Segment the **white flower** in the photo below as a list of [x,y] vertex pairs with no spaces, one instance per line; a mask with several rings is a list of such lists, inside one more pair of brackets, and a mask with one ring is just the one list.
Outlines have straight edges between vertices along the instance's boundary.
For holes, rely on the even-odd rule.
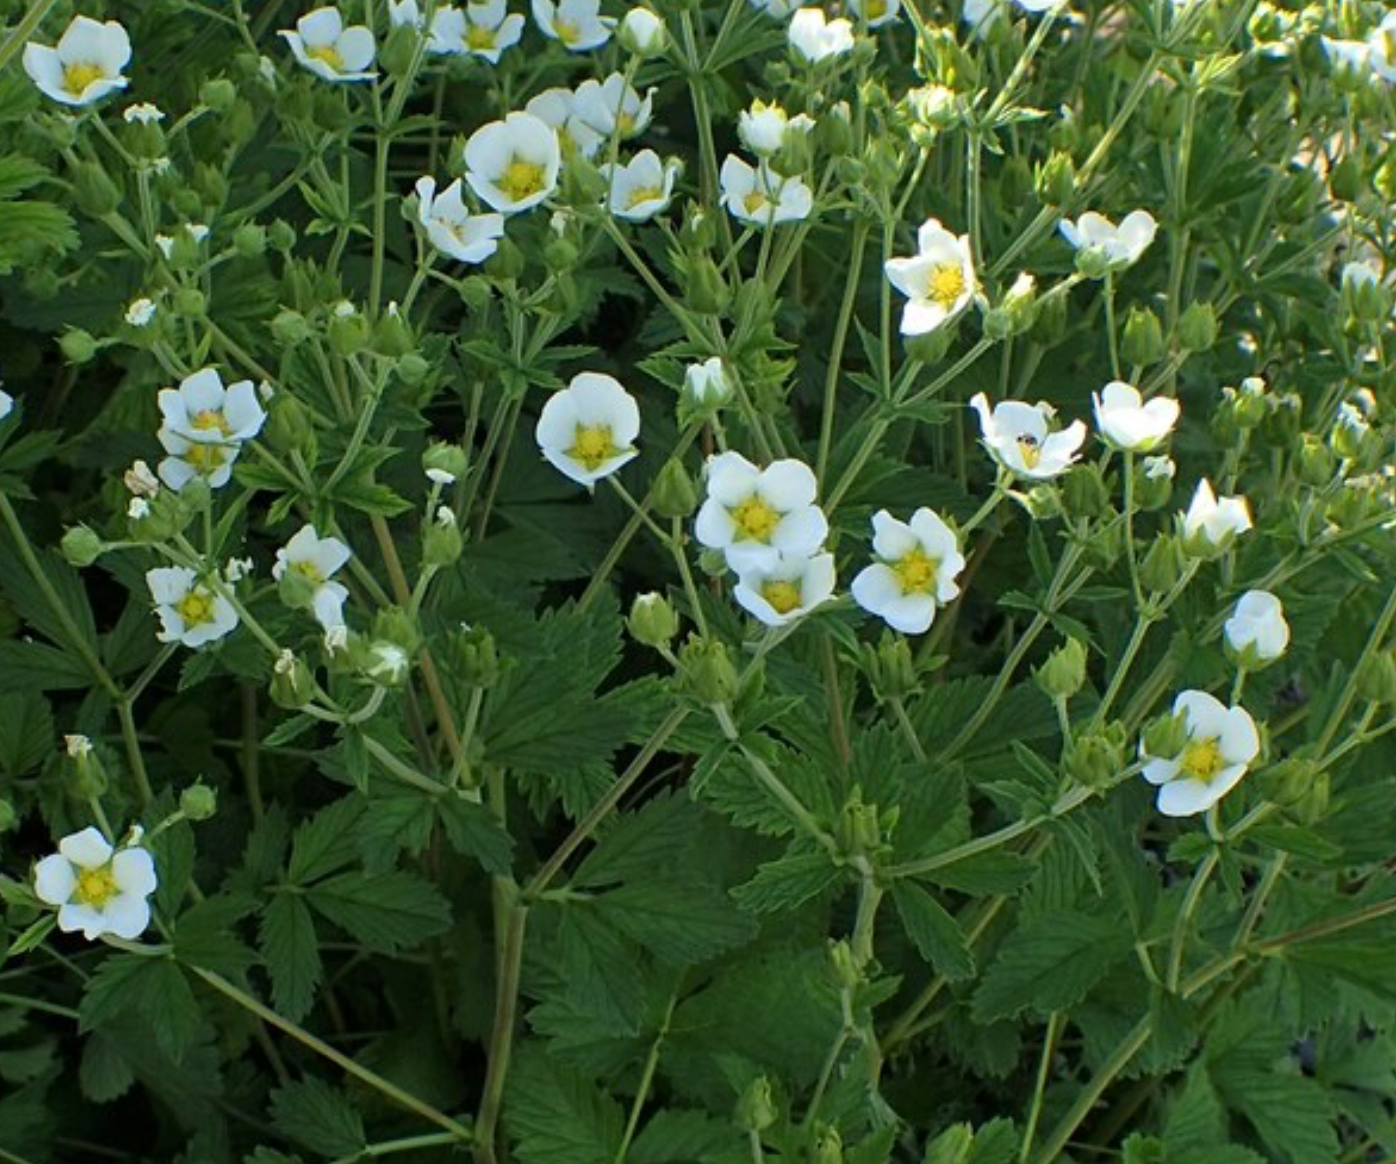
[[668,35],[663,20],[650,9],[645,7],[636,7],[629,10],[620,25],[620,40],[632,52],[645,56],[656,55],[664,51],[668,43]]
[[421,29],[423,22],[423,17],[417,0],[389,0],[388,4],[389,20],[391,28],[406,27]]
[[225,388],[215,368],[205,368],[182,381],[178,389],[161,390],[157,398],[164,422],[157,435],[169,456],[159,463],[159,476],[171,489],[180,490],[194,476],[205,476],[213,489],[226,485],[242,442],[258,434],[266,417],[251,381],[240,381]]
[[[185,225],[181,229],[194,244],[202,243],[209,235],[209,228],[206,224],[190,223]],[[160,234],[156,234],[155,242],[166,261],[172,258],[175,241],[173,237]]]
[[740,454],[730,451],[710,457],[705,468],[707,496],[695,519],[695,537],[707,548],[723,550],[728,566],[737,572],[775,569],[783,555],[789,561],[806,558],[818,552],[828,532],[827,518],[815,503],[818,482],[809,466],[795,459],[778,460],[761,470]]
[[144,520],[150,514],[150,503],[145,497],[133,497],[129,502],[126,510],[128,518],[134,521]]
[[918,232],[918,254],[910,258],[891,258],[885,265],[885,274],[894,287],[908,298],[899,328],[904,336],[930,333],[961,312],[971,301],[977,289],[977,284],[968,235],[956,237],[933,218],[923,223]]
[[809,63],[817,63],[834,56],[841,55],[852,50],[854,46],[853,24],[846,18],[828,19],[822,9],[815,7],[801,9],[795,13],[788,28],[788,40],[791,48]]
[[566,388],[554,394],[544,405],[536,427],[536,440],[545,459],[568,478],[588,487],[615,472],[639,454],[634,445],[640,429],[640,416],[636,401],[613,377],[599,373],[584,372],[575,376]]
[[586,80],[573,92],[572,113],[587,126],[607,139],[617,132],[622,139],[630,138],[642,132],[648,125],[652,116],[653,88],[642,97],[627,84],[624,75],[613,72],[604,82]]
[[1360,74],[1366,73],[1372,65],[1371,54],[1371,47],[1368,42],[1330,38],[1325,36],[1321,38],[1324,50],[1329,59],[1337,68]]
[[833,555],[822,553],[810,557],[777,555],[774,562],[751,566],[741,572],[733,596],[742,607],[767,626],[781,626],[800,618],[832,597],[835,581],[835,566]]
[[896,20],[900,14],[901,0],[850,0],[850,8],[856,15],[865,20],[867,27],[877,28]]
[[1146,477],[1151,480],[1172,480],[1176,474],[1176,465],[1170,456],[1148,456],[1143,459],[1143,466]]
[[609,39],[615,23],[613,18],[600,16],[600,0],[560,0],[556,4],[549,0],[532,0],[532,13],[536,24],[544,35],[557,40],[570,51],[580,52],[599,47]]
[[13,410],[14,404],[14,398],[6,392],[0,389],[0,421],[2,421],[10,415]]
[[1253,528],[1246,499],[1240,496],[1217,498],[1209,481],[1204,477],[1199,483],[1182,523],[1185,540],[1198,548],[1216,549],[1224,547],[1235,536]]
[[856,602],[869,612],[883,619],[894,629],[905,634],[923,634],[933,623],[937,607],[958,597],[959,588],[955,580],[966,564],[954,532],[932,509],[922,507],[913,514],[910,523],[900,522],[884,509],[873,516],[873,552],[879,560],[863,569],[855,578],[850,589]]
[[127,307],[124,317],[126,323],[134,327],[142,328],[148,325],[154,318],[157,312],[156,304],[149,298],[140,297],[134,300]]
[[464,152],[467,182],[473,191],[493,209],[505,214],[518,213],[532,208],[548,197],[556,186],[561,157],[558,135],[547,123],[528,113],[513,112],[503,121],[492,122],[476,130],[467,141]]
[[90,737],[82,734],[66,734],[64,738],[65,750],[68,756],[77,759],[84,758],[91,754],[93,748]]
[[564,156],[571,156],[574,152],[587,159],[593,158],[605,140],[605,136],[586,124],[576,113],[574,92],[565,88],[555,87],[543,91],[533,97],[525,106],[525,112],[557,131]]
[[460,179],[455,180],[437,196],[435,178],[424,176],[417,181],[415,188],[418,199],[418,219],[433,246],[440,252],[461,262],[478,264],[496,253],[499,238],[504,235],[504,217],[498,213],[471,214],[464,204]]
[[1156,233],[1156,222],[1146,210],[1136,210],[1127,215],[1117,226],[1101,214],[1094,212],[1083,213],[1075,222],[1063,218],[1059,224],[1059,229],[1064,238],[1077,250],[1098,253],[1111,268],[1123,268],[1135,263],[1152,242]]
[[814,119],[801,113],[792,119],[780,105],[756,99],[750,108],[741,112],[738,119],[738,134],[742,142],[754,153],[763,158],[777,153],[783,146],[789,132],[806,133],[815,127]]
[[146,580],[162,625],[157,637],[161,642],[179,642],[188,647],[196,648],[224,637],[238,627],[239,617],[227,599],[200,582],[194,570],[184,567],[160,567],[147,571]]
[[599,169],[609,188],[608,204],[610,212],[617,217],[630,221],[639,222],[648,220],[668,206],[680,166],[677,160],[664,161],[652,150],[642,150],[627,163],[614,166],[603,164]]
[[164,120],[165,114],[154,104],[142,102],[130,105],[123,112],[123,120],[129,124],[156,124]]
[[1381,23],[1372,33],[1368,39],[1369,51],[1368,63],[1373,71],[1386,82],[1396,82],[1396,12],[1388,11]]
[[1290,628],[1284,617],[1283,604],[1274,594],[1263,590],[1249,590],[1240,597],[1232,616],[1224,624],[1225,640],[1245,667],[1252,669],[1278,659],[1284,654],[1290,639]]
[[311,593],[311,607],[318,622],[325,630],[344,625],[342,610],[348,591],[342,584],[330,580],[349,560],[351,552],[347,544],[332,536],[320,537],[313,525],[306,524],[283,547],[278,549],[272,571],[273,578],[279,582],[290,572],[303,579]]
[[776,19],[785,19],[802,7],[804,0],[749,0],[752,6],[766,15]]
[[151,852],[133,845],[116,850],[95,827],[90,827],[59,840],[58,852],[43,858],[34,869],[34,890],[41,901],[58,908],[58,928],[65,933],[80,931],[90,941],[107,934],[126,940],[136,940],[150,924],[150,909],[147,899],[159,884]]
[[1342,270],[1340,279],[1343,289],[1380,285],[1381,277],[1374,267],[1369,263],[1364,261],[1353,261],[1345,264]]
[[323,641],[326,652],[331,655],[346,649],[348,644],[348,629],[345,625],[330,627],[324,632]]
[[376,73],[372,70],[376,49],[373,33],[366,27],[358,25],[346,27],[338,8],[327,6],[315,10],[299,19],[295,30],[281,30],[280,35],[286,40],[299,64],[321,78],[333,82],[349,82],[375,79]]
[[732,386],[728,380],[722,359],[715,356],[703,362],[688,365],[685,371],[684,394],[698,408],[716,408],[727,402],[733,395]]
[[130,39],[122,25],[114,21],[100,22],[81,15],[74,17],[54,48],[28,41],[22,58],[25,70],[44,95],[65,105],[74,106],[90,105],[117,90],[125,88],[129,82],[122,72],[131,59]]
[[236,585],[255,572],[255,563],[251,557],[240,558],[232,557],[225,563],[223,572],[225,580],[230,584]]
[[1098,430],[1111,446],[1122,451],[1149,452],[1156,448],[1172,431],[1178,421],[1180,406],[1176,399],[1159,396],[1144,403],[1140,392],[1135,387],[1120,381],[1111,381],[1101,392],[1093,394],[1094,411]]
[[160,483],[143,459],[137,459],[123,475],[123,481],[126,487],[134,496],[149,498],[159,493]]
[[1141,772],[1147,781],[1159,787],[1157,809],[1165,815],[1175,817],[1194,815],[1209,809],[1240,781],[1259,751],[1259,737],[1253,718],[1241,707],[1227,708],[1207,692],[1192,690],[1182,692],[1174,702],[1173,712],[1184,716],[1188,741],[1180,753],[1173,757],[1149,757],[1141,744],[1141,754],[1146,760]]
[[485,2],[468,4],[465,11],[464,45],[467,52],[496,65],[504,51],[518,43],[521,38],[525,21],[520,13],[507,13],[505,0],[485,0]]
[[999,463],[1016,474],[1034,480],[1045,480],[1058,476],[1075,461],[1086,436],[1086,426],[1078,419],[1064,430],[1049,432],[1050,411],[1044,404],[1032,405],[1018,401],[1004,401],[991,408],[984,393],[979,393],[969,403],[979,416],[984,444]]
[[406,678],[410,664],[407,654],[400,646],[386,641],[379,641],[372,644],[369,651],[371,662],[366,669],[366,674],[372,679],[384,686],[397,686]]
[[456,480],[456,475],[444,469],[438,468],[429,468],[425,470],[425,474],[429,480],[435,484],[442,486],[448,486],[454,484]]
[[771,171],[764,162],[756,169],[735,155],[729,155],[722,165],[720,177],[722,203],[736,219],[758,226],[767,226],[805,219],[813,208],[813,192],[800,178],[784,177]]

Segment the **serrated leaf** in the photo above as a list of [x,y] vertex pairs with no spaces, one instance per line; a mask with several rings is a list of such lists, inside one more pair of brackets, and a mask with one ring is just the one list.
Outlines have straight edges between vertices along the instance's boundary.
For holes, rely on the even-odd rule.
[[448,796],[440,799],[437,806],[450,845],[459,853],[475,858],[486,872],[496,875],[506,875],[511,868],[513,839],[495,814],[481,804],[461,797]]
[[161,1049],[177,1063],[194,1041],[201,1018],[199,1009],[187,981],[177,965],[168,958],[129,954],[106,958],[86,985],[80,1009],[79,1031],[90,1032],[123,1015],[134,1014],[146,1022]]
[[1117,921],[1066,910],[1052,910],[1028,921],[1008,936],[973,996],[972,1009],[975,1021],[982,1024],[1013,1017],[1028,1008],[1043,1016],[1070,1008],[1082,1000],[1127,948]]
[[285,1084],[273,1093],[271,1099],[272,1121],[277,1130],[296,1143],[329,1158],[355,1157],[367,1143],[362,1119],[357,1110],[339,1090],[313,1076]]
[[322,966],[311,912],[301,896],[288,891],[274,895],[263,912],[260,927],[260,946],[272,983],[272,1000],[275,1009],[292,1021],[298,1021],[310,1010],[322,973]]
[[517,1156],[526,1164],[613,1164],[622,1136],[623,1120],[621,1107],[591,1081],[552,1062],[536,1050],[530,1049],[520,1054],[508,1080],[504,1110],[505,1123],[517,1146]]
[[719,1158],[741,1146],[740,1132],[729,1121],[716,1119],[704,1112],[686,1109],[664,1109],[653,1114],[635,1138],[626,1157],[630,1164],[698,1164]]
[[924,878],[942,887],[975,896],[990,894],[1012,895],[1033,879],[1037,866],[1031,861],[1004,848],[977,854],[924,874]]
[[363,801],[351,796],[341,799],[324,808],[309,821],[299,827],[294,834],[287,877],[294,884],[305,885],[351,864],[357,855],[353,834],[353,829],[363,811]]
[[304,894],[313,908],[371,949],[391,953],[414,946],[445,931],[450,925],[450,905],[431,884],[404,872],[389,872],[373,875],[350,871],[319,882]]
[[674,965],[699,964],[752,938],[756,929],[754,921],[734,908],[724,895],[708,887],[661,881],[648,881],[621,886],[594,898],[592,903],[601,916],[623,933],[652,952],[659,960]]
[[893,896],[897,911],[909,936],[919,952],[946,980],[957,981],[972,977],[975,971],[975,962],[964,935],[955,919],[926,890],[903,878],[893,885]]
[[48,702],[37,692],[31,690],[0,701],[0,773],[16,779],[38,768],[54,747],[55,731]]
[[777,860],[764,863],[750,881],[731,890],[731,895],[743,909],[756,914],[794,909],[821,893],[841,879],[843,873],[824,849],[793,849]]

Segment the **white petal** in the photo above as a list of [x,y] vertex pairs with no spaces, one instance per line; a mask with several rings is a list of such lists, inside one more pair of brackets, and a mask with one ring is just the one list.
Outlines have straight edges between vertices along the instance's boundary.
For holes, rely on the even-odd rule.
[[850,588],[853,598],[862,608],[875,615],[881,616],[902,594],[900,584],[894,572],[884,564],[875,563],[866,567],[855,576]]
[[702,545],[712,549],[726,549],[735,540],[736,526],[727,509],[719,500],[711,497],[704,501],[697,514],[694,526],[694,535]]
[[102,867],[112,858],[113,848],[97,828],[90,826],[85,829],[62,839],[59,843],[59,852],[73,864],[82,868],[94,869]]
[[912,635],[921,634],[928,630],[934,621],[937,609],[936,601],[929,595],[923,594],[898,595],[881,613],[886,622],[894,629],[903,634]]
[[773,546],[784,554],[802,557],[813,554],[823,543],[828,533],[827,519],[818,507],[808,505],[787,512],[776,525],[771,534],[770,541]]
[[37,897],[45,903],[56,906],[64,905],[70,898],[77,884],[77,875],[73,865],[65,856],[55,853],[44,858],[34,867],[34,890]]
[[1209,693],[1198,690],[1188,690],[1178,694],[1173,706],[1174,715],[1181,712],[1186,715],[1188,735],[1197,738],[1215,738],[1221,735],[1227,721],[1227,708]]
[[1206,811],[1221,798],[1212,783],[1192,779],[1173,780],[1160,788],[1156,803],[1159,812],[1168,817],[1183,817],[1195,815]]
[[327,6],[315,10],[301,17],[297,22],[297,32],[305,44],[310,47],[333,47],[343,30],[343,21],[338,8]]
[[1259,738],[1256,726],[1251,716],[1242,707],[1233,707],[1225,712],[1219,740],[1219,749],[1223,758],[1230,764],[1248,765],[1259,752]]
[[152,855],[145,848],[133,847],[118,851],[112,859],[112,871],[117,887],[123,894],[148,895],[157,888],[158,880]]
[[74,903],[63,905],[58,911],[58,926],[61,931],[67,933],[82,931],[88,940],[94,940],[106,931],[105,921],[101,913],[89,906]]
[[102,912],[105,928],[116,937],[129,941],[139,937],[150,924],[150,907],[144,895],[129,893],[121,893],[108,903]]
[[1181,762],[1175,759],[1151,758],[1144,763],[1141,773],[1150,784],[1157,785],[1163,785],[1174,779],[1181,770]]
[[788,511],[813,504],[817,491],[817,480],[811,468],[802,462],[791,458],[774,461],[761,474],[759,491],[776,509]]

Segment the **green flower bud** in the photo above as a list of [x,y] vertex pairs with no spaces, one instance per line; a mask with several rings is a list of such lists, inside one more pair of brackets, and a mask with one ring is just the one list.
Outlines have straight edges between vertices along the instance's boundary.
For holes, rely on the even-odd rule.
[[1025,272],[1020,274],[998,304],[984,314],[983,327],[986,338],[1001,340],[1028,330],[1035,323],[1037,305],[1035,281],[1032,275]]
[[122,202],[121,191],[101,166],[95,163],[80,162],[71,167],[74,199],[78,207],[86,214],[96,219],[100,219],[114,212]]
[[1061,207],[1069,205],[1075,194],[1076,176],[1070,157],[1055,150],[1038,168],[1035,181],[1035,189],[1039,201],[1046,206]]
[[905,637],[885,630],[877,646],[865,643],[860,646],[860,662],[878,701],[904,700],[918,693],[922,689],[910,645]]
[[438,506],[435,518],[423,532],[422,559],[425,565],[437,568],[448,567],[458,561],[463,550],[463,538],[454,513],[449,506]]
[[843,1164],[844,1157],[841,1137],[835,1127],[826,1127],[821,1129],[815,1140],[814,1151],[814,1164]]
[[1347,202],[1355,202],[1361,195],[1363,191],[1362,169],[1360,161],[1355,157],[1350,155],[1343,158],[1329,170],[1329,189],[1336,200]]
[[1070,638],[1056,649],[1041,666],[1034,671],[1034,679],[1041,690],[1051,699],[1068,699],[1077,694],[1084,682],[1087,654],[1084,644],[1078,639]]
[[451,640],[451,655],[455,673],[462,682],[472,687],[487,688],[496,685],[503,671],[493,636],[483,627],[463,627]]
[[345,301],[332,313],[328,327],[329,346],[335,354],[345,357],[354,355],[365,350],[372,340],[372,325],[366,316],[354,309]]
[[492,278],[502,281],[518,280],[525,268],[525,257],[516,244],[506,237],[500,239],[495,254],[484,264],[484,272]]
[[730,290],[714,261],[705,254],[690,259],[687,274],[687,305],[698,314],[719,314],[724,311],[730,300]]
[[238,227],[233,234],[233,246],[238,255],[244,258],[257,258],[264,254],[267,246],[268,234],[267,229],[260,224],[249,222]]
[[1121,336],[1120,353],[1126,362],[1135,366],[1147,366],[1162,360],[1167,353],[1160,320],[1152,310],[1146,307],[1132,307],[1128,312]]
[[281,219],[277,219],[269,226],[267,236],[269,244],[273,250],[283,254],[289,253],[296,244],[297,235],[293,226]]
[[1110,262],[1102,248],[1093,246],[1079,248],[1075,253],[1075,268],[1083,277],[1094,280],[1103,279],[1110,270]]
[[365,676],[380,687],[395,688],[402,686],[409,676],[411,665],[410,655],[396,643],[379,640],[368,645],[363,665]]
[[1134,499],[1139,509],[1145,512],[1155,511],[1166,505],[1171,497],[1176,466],[1169,456],[1147,456],[1136,462],[1133,468]]
[[1029,334],[1031,339],[1045,347],[1051,347],[1060,342],[1065,333],[1068,315],[1067,296],[1060,294],[1050,294],[1037,301],[1034,322]]
[[1300,475],[1305,484],[1315,488],[1322,488],[1332,481],[1336,468],[1336,459],[1327,444],[1312,434],[1306,433],[1302,436],[1301,449],[1299,459]]
[[396,644],[409,654],[415,654],[420,644],[420,632],[417,622],[408,612],[397,606],[389,606],[380,609],[376,615],[373,626],[373,638]]
[[314,465],[317,440],[308,413],[303,405],[288,390],[282,390],[273,395],[268,411],[268,419],[265,431],[268,442],[279,452],[299,451],[303,453],[308,463]]
[[1183,313],[1178,323],[1177,330],[1178,341],[1183,350],[1191,352],[1207,351],[1215,345],[1218,332],[1218,324],[1213,307],[1209,302],[1194,302]]
[[627,622],[628,631],[637,642],[656,649],[668,647],[678,633],[680,626],[679,616],[670,603],[660,594],[652,592],[640,595],[634,600]]
[[1110,494],[1098,464],[1083,461],[1071,468],[1063,478],[1060,489],[1063,505],[1067,513],[1076,517],[1100,517],[1108,511],[1110,506]]
[[1123,724],[1115,721],[1097,730],[1086,732],[1073,739],[1064,761],[1066,769],[1075,780],[1086,787],[1097,788],[1105,787],[1115,780],[1124,769],[1125,731]]
[[99,753],[86,735],[71,734],[64,737],[66,754],[64,768],[69,790],[76,799],[83,800],[99,799],[107,790],[109,782],[105,766]]
[[246,146],[255,138],[259,127],[253,107],[249,101],[238,99],[221,119],[220,126],[229,145],[236,149]]
[[1186,715],[1180,712],[1160,715],[1150,722],[1145,729],[1142,740],[1144,753],[1151,757],[1170,759],[1182,753],[1188,743],[1189,738]]
[[1305,796],[1319,771],[1317,764],[1311,759],[1301,756],[1290,756],[1262,770],[1260,777],[1262,792],[1266,799],[1284,808],[1294,805]]
[[1288,450],[1298,439],[1302,430],[1303,402],[1297,394],[1291,392],[1272,396],[1271,405],[1259,428],[1262,437],[1271,447]]
[[409,387],[416,387],[423,384],[431,370],[431,364],[417,352],[410,352],[398,358],[393,368],[394,375],[403,384]]
[[830,960],[835,978],[842,990],[851,991],[856,990],[865,980],[866,976],[858,964],[849,942],[844,939],[830,942],[829,948]]
[[657,515],[667,518],[686,518],[694,512],[698,504],[698,497],[694,483],[681,460],[674,458],[666,462],[657,475],[652,488],[653,509]]
[[[282,650],[273,667],[273,673],[269,691],[272,701],[279,706],[291,710],[298,710],[308,704],[314,692],[313,676],[307,664],[289,650]],[[298,571],[287,571],[288,576]]]
[[199,100],[215,112],[222,112],[229,109],[237,97],[237,89],[233,82],[225,78],[216,78],[204,82],[199,88]]
[[74,328],[64,332],[59,341],[59,347],[68,362],[75,365],[81,365],[89,362],[95,357],[97,350],[97,343],[91,334],[84,329]]
[[373,337],[373,349],[386,357],[397,358],[405,356],[416,350],[416,341],[409,326],[399,310],[396,302],[390,303],[377,322]]
[[468,457],[462,446],[433,441],[422,454],[423,471],[429,479],[444,486],[453,484],[466,474],[468,466]]
[[638,7],[631,9],[622,20],[617,33],[617,40],[626,51],[642,59],[647,59],[663,55],[669,47],[670,39],[663,20],[648,8]]
[[728,571],[725,554],[722,550],[712,549],[704,549],[699,552],[698,560],[699,566],[706,577],[717,579],[725,577]]
[[1364,660],[1358,671],[1356,686],[1359,696],[1371,702],[1389,704],[1396,703],[1396,658],[1388,651],[1377,651]]
[[841,103],[829,109],[819,118],[813,131],[814,143],[823,154],[831,158],[845,160],[854,144],[853,130],[845,105]]
[[771,1084],[766,1077],[762,1076],[752,1080],[737,1103],[736,1117],[738,1124],[747,1131],[759,1133],[774,1124],[778,1115],[773,1098]]
[[883,838],[877,805],[863,803],[860,789],[855,789],[842,808],[836,831],[839,843],[844,852],[851,854],[868,854],[877,852],[882,846]]
[[208,163],[200,162],[195,167],[191,183],[205,205],[218,208],[226,202],[228,194],[228,183],[222,172]]
[[1141,584],[1150,592],[1156,594],[1167,593],[1177,584],[1183,574],[1184,562],[1182,546],[1176,537],[1161,533],[1155,539],[1139,564],[1138,573]]
[[1350,263],[1343,270],[1341,280],[1342,297],[1346,310],[1356,320],[1368,322],[1380,321],[1390,316],[1392,307],[1390,294],[1373,268],[1364,263]]
[[1303,824],[1312,825],[1321,820],[1326,814],[1330,803],[1331,787],[1330,772],[1320,771],[1315,774],[1302,793],[1289,808],[1289,814]]
[[167,138],[161,126],[156,121],[143,121],[137,120],[126,125],[122,135],[128,149],[135,158],[144,161],[155,161],[166,157],[168,150]]
[[813,163],[813,149],[809,134],[805,132],[792,131],[785,134],[779,149],[771,159],[771,165],[776,173],[786,175],[797,175],[807,172]]
[[711,705],[728,703],[736,693],[740,679],[724,643],[715,639],[707,639],[692,633],[680,652],[680,679],[685,692],[704,704]]
[[417,42],[422,34],[416,29],[406,24],[394,28],[382,46],[378,54],[378,60],[385,71],[392,77],[399,78],[406,76],[410,70],[417,51]]
[[182,790],[179,800],[179,809],[188,821],[199,822],[212,818],[217,810],[217,795],[214,789],[203,783],[196,783]]
[[289,348],[297,346],[308,338],[311,333],[310,326],[304,315],[297,311],[287,309],[279,312],[273,319],[270,326],[273,337],[279,345]]
[[75,567],[82,568],[92,565],[104,553],[105,543],[89,526],[79,524],[67,529],[61,541],[61,551],[66,561]]
[[196,287],[181,287],[174,294],[172,298],[172,305],[176,314],[193,319],[202,318],[206,313],[207,304],[205,294]]

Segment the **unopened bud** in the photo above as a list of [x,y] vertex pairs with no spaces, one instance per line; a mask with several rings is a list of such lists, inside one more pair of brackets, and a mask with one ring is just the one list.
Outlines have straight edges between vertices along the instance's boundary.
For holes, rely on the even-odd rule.
[[638,7],[630,10],[622,20],[617,35],[617,40],[627,51],[643,59],[661,55],[668,49],[669,37],[663,20],[648,8]]
[[1180,346],[1187,352],[1200,352],[1210,350],[1215,344],[1218,333],[1218,323],[1214,309],[1209,302],[1194,302],[1183,313],[1178,323],[1177,335]]
[[60,349],[68,362],[75,365],[81,365],[90,362],[96,355],[97,345],[93,336],[82,328],[73,328],[64,332],[59,341]]
[[482,627],[463,627],[451,640],[451,655],[456,676],[469,687],[487,688],[496,684],[503,673],[494,638],[488,630]]
[[1038,168],[1035,184],[1037,197],[1045,206],[1060,207],[1067,206],[1074,196],[1076,184],[1075,170],[1070,157],[1063,153],[1054,151]]
[[1070,638],[1049,656],[1045,663],[1034,671],[1034,679],[1041,690],[1051,699],[1069,699],[1079,691],[1084,681],[1087,656],[1086,648],[1079,639]]
[[97,750],[88,736],[77,734],[65,735],[65,748],[66,754],[65,767],[71,792],[78,799],[87,800],[99,798],[107,791],[108,779],[105,767]]
[[1121,337],[1120,354],[1128,364],[1140,367],[1152,365],[1165,357],[1167,350],[1159,317],[1148,307],[1132,307],[1128,312]]
[[678,614],[667,600],[659,593],[647,593],[637,597],[632,606],[627,623],[630,634],[638,643],[655,648],[667,648],[678,633],[680,622]]
[[234,231],[232,240],[234,249],[238,255],[244,258],[257,258],[264,254],[267,246],[267,229],[258,223],[248,222],[240,226]]
[[422,465],[424,473],[432,482],[444,486],[452,485],[464,475],[468,467],[467,455],[462,446],[433,441],[422,454]]
[[121,191],[99,164],[88,162],[78,162],[71,168],[73,197],[78,207],[86,214],[98,220],[113,213],[120,205],[122,198]]
[[1181,578],[1184,570],[1184,563],[1182,547],[1177,538],[1170,535],[1160,534],[1155,539],[1139,565],[1138,573],[1140,582],[1149,591],[1156,594],[1170,592]]
[[655,478],[651,493],[654,510],[659,516],[669,518],[685,518],[692,514],[698,505],[697,491],[691,477],[680,459],[674,458],[665,463]]
[[736,1116],[738,1124],[747,1131],[759,1133],[774,1124],[778,1114],[775,1106],[770,1082],[764,1075],[753,1080],[747,1087],[738,1102]]
[[217,810],[217,795],[214,789],[202,783],[197,783],[186,788],[181,792],[179,800],[179,809],[186,819],[192,822],[198,822],[212,818]]
[[422,540],[422,559],[424,564],[430,567],[441,568],[448,567],[458,561],[463,551],[463,537],[451,507],[439,506],[433,519],[423,531]]
[[92,565],[104,553],[105,543],[92,529],[85,525],[79,525],[68,528],[61,541],[61,551],[66,561],[75,567],[82,568]]
[[721,314],[730,300],[730,289],[713,260],[706,254],[690,259],[687,282],[687,305],[700,314]]
[[1072,741],[1065,758],[1066,769],[1075,780],[1086,787],[1097,788],[1106,786],[1115,780],[1124,769],[1125,730],[1122,724],[1116,721],[1099,729],[1083,733]]
[[867,643],[862,644],[860,652],[861,663],[874,694],[880,701],[903,700],[918,693],[921,686],[910,645],[904,636],[884,632],[877,646]]
[[835,978],[842,990],[853,991],[865,981],[865,974],[859,966],[850,944],[847,940],[841,939],[830,943],[829,950],[831,964]]
[[354,355],[366,349],[372,340],[372,325],[366,316],[346,304],[341,304],[341,308],[348,306],[347,310],[336,309],[331,315],[328,327],[329,346],[335,354],[346,357]]
[[729,702],[737,691],[739,679],[736,669],[730,658],[725,644],[718,640],[691,634],[680,654],[680,675],[684,691],[708,706]]
[[1388,651],[1379,651],[1371,654],[1361,665],[1358,671],[1356,683],[1357,691],[1362,698],[1377,703],[1396,704],[1396,658]]
[[199,88],[199,100],[215,112],[222,112],[231,107],[237,96],[237,90],[233,82],[225,78],[216,78],[204,82]]
[[273,666],[273,673],[269,693],[273,703],[289,710],[298,710],[306,705],[312,697],[314,688],[313,677],[307,664],[288,650],[282,650]]
[[1180,712],[1160,715],[1150,722],[1144,731],[1142,743],[1145,754],[1151,757],[1170,759],[1179,755],[1188,744],[1189,736],[1186,715]]

